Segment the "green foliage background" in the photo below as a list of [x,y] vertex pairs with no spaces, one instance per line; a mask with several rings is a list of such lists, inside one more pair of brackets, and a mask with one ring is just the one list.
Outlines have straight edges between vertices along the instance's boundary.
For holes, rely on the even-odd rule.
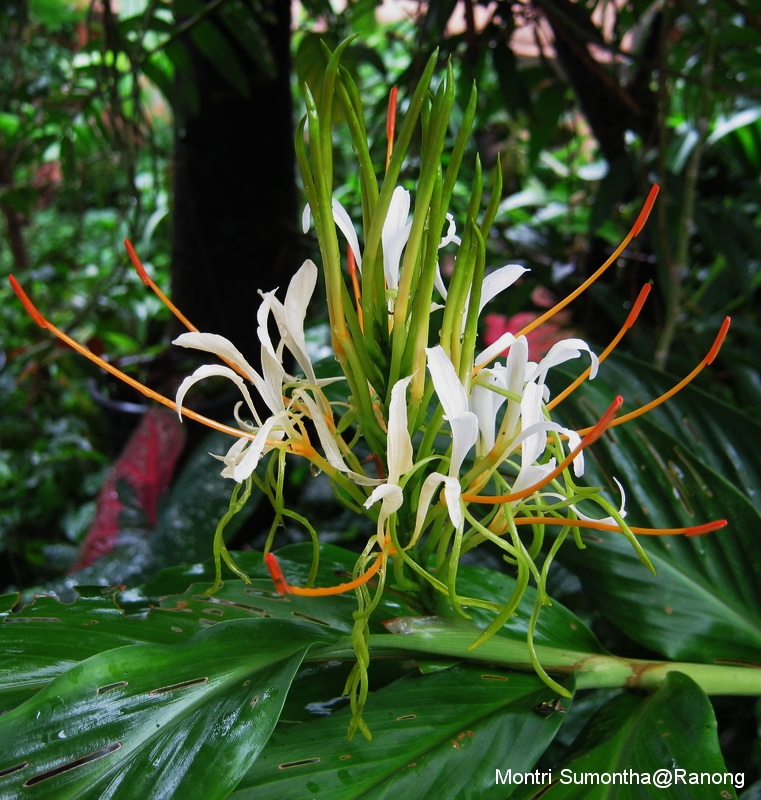
[[[131,551],[118,549],[84,575],[63,578],[89,526],[99,485],[120,447],[87,381],[100,378],[90,365],[56,347],[1,288],[0,529],[5,595],[0,614],[0,797],[375,797],[407,792],[414,796],[530,797],[532,789],[495,782],[495,770],[651,771],[674,764],[688,771],[743,773],[743,791],[722,785],[729,798],[759,796],[758,708],[761,570],[756,542],[761,484],[758,294],[761,139],[761,20],[743,0],[623,5],[603,33],[591,2],[507,3],[445,2],[388,24],[377,21],[373,0],[354,0],[339,14],[325,1],[303,3],[292,39],[294,85],[317,85],[324,65],[321,47],[360,32],[345,61],[365,94],[370,138],[382,163],[388,87],[410,88],[434,46],[453,59],[463,104],[474,78],[480,87],[474,146],[489,167],[500,150],[506,189],[489,247],[491,265],[520,260],[533,270],[498,311],[508,316],[526,309],[537,284],[564,295],[618,243],[652,180],[661,183],[661,198],[640,245],[574,311],[573,328],[604,345],[644,281],[654,280],[653,300],[625,344],[630,355],[609,358],[600,375],[559,408],[575,428],[592,422],[618,392],[634,407],[665,390],[704,356],[723,316],[733,314],[731,335],[700,389],[691,389],[596,444],[589,476],[615,493],[614,475],[625,481],[631,524],[687,525],[726,516],[729,527],[707,537],[645,541],[658,574],[652,576],[616,535],[585,536],[586,549],[564,553],[554,577],[554,602],[539,619],[543,663],[575,693],[572,701],[559,701],[526,667],[523,643],[531,596],[489,650],[466,650],[488,615],[454,623],[445,607],[422,607],[389,593],[372,621],[372,691],[366,716],[374,741],[346,740],[349,712],[339,698],[350,664],[353,598],[276,598],[257,552],[238,552],[235,560],[255,578],[252,588],[230,579],[213,599],[203,594],[213,577],[205,556],[228,494],[202,446],[177,478],[139,564]],[[1,270],[15,273],[50,318],[100,352],[133,360],[137,375],[150,375],[144,360],[166,349],[166,314],[127,267],[119,242],[128,235],[167,291],[169,260],[171,109],[181,91],[193,102],[192,64],[178,34],[184,32],[227,80],[244,92],[230,40],[272,68],[261,23],[272,10],[266,1],[123,3],[119,15],[90,16],[68,4],[5,0],[0,90],[0,207],[6,224]],[[361,542],[365,533],[337,509],[326,508],[318,483],[305,474],[288,491],[329,542]],[[592,63],[561,65],[550,48],[523,56],[506,45],[514,29],[530,25],[535,15],[592,54]],[[619,160],[607,156],[595,114],[583,97],[601,85],[616,86],[615,100],[630,110]],[[462,570],[463,586],[507,597],[513,581],[494,555]],[[548,797],[650,797],[646,787],[575,787],[557,782]],[[312,547],[295,543],[278,551],[290,581],[305,580]],[[325,584],[354,565],[352,551],[324,544],[320,571]],[[347,139],[336,140],[348,166],[336,176],[338,198],[350,206],[357,189]],[[261,548],[267,526],[261,504],[235,542]],[[643,684],[633,659],[686,661],[662,669],[660,686]],[[50,587],[71,602],[71,584],[111,585],[127,579],[128,589],[82,588],[73,603],[32,595]],[[673,787],[668,797],[716,797],[717,787]],[[466,173],[452,200],[455,217],[470,196]],[[464,29],[447,27],[455,10],[465,10]]]

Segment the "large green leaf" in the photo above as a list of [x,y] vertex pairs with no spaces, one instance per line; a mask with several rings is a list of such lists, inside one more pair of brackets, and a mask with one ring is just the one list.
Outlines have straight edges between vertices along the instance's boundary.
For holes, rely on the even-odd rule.
[[[73,665],[99,653],[129,644],[144,643],[171,643],[192,636],[210,625],[231,620],[273,618],[317,623],[338,634],[351,632],[356,602],[353,593],[329,597],[307,598],[295,596],[281,597],[275,593],[259,552],[235,553],[238,564],[252,577],[251,585],[237,579],[227,581],[212,597],[205,593],[212,585],[214,570],[210,563],[165,570],[148,583],[148,598],[141,592],[104,592],[100,588],[81,589],[82,595],[74,603],[62,603],[51,597],[41,596],[33,603],[14,612],[19,595],[0,596],[0,711],[6,711],[27,699]],[[324,546],[316,581],[321,585],[337,582],[337,576],[353,568],[357,554],[332,546]],[[383,632],[382,620],[420,613],[395,592],[387,592],[371,617],[371,632]],[[279,550],[281,564],[293,581],[305,581],[311,559],[311,545],[299,544]]]
[[[587,461],[586,481],[609,486],[613,497],[617,493],[612,478],[619,477],[626,489],[630,524],[654,527],[690,526],[725,517],[730,523],[725,529],[700,537],[639,537],[656,570],[655,576],[646,569],[622,536],[603,533],[585,536],[588,546],[583,552],[566,546],[559,557],[581,577],[585,588],[599,610],[630,637],[671,658],[696,661],[727,660],[761,662],[761,554],[757,545],[757,533],[761,526],[761,515],[751,499],[761,496],[761,461],[755,442],[761,441],[761,429],[755,422],[698,391],[686,390],[647,417],[616,428],[594,445]],[[563,404],[563,412],[576,427],[592,421],[606,406],[617,387],[625,386],[637,404],[660,394],[668,380],[636,362],[618,360],[612,380],[608,371]]]
[[[592,800],[646,800],[661,796],[674,800],[714,800],[736,798],[734,783],[736,776],[728,773],[720,751],[714,714],[708,698],[689,678],[679,673],[671,673],[657,691],[642,699],[630,693],[619,695],[595,713],[572,748],[575,754],[565,763],[552,768],[543,783],[547,787],[541,794],[542,798]],[[541,786],[523,785],[510,798],[536,798]]]
[[339,800],[358,798],[408,797],[425,798],[443,797],[504,798],[504,788],[495,786],[495,769],[529,770],[554,737],[564,715],[553,710],[555,697],[536,677],[473,666],[460,666],[430,675],[404,678],[371,694],[364,717],[373,735],[372,744],[360,739],[347,741],[348,708],[318,721],[277,728],[266,749],[233,793],[234,800],[301,800],[309,795]]
[[178,644],[160,645],[148,644],[130,645],[94,656],[69,669],[28,701],[0,718],[0,794],[4,798],[102,800],[106,798],[175,798],[207,800],[226,797],[266,743],[277,720],[292,679],[311,643],[333,639],[324,627],[296,621],[261,619],[232,621],[213,626]]

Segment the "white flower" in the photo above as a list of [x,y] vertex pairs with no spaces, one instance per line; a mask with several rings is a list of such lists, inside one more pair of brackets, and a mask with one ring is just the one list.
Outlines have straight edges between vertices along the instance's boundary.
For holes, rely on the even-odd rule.
[[398,288],[402,253],[409,238],[412,225],[408,220],[410,208],[410,192],[400,187],[396,187],[392,195],[387,214],[383,224],[381,238],[383,250],[384,273],[387,289],[395,292]]
[[418,537],[434,495],[440,485],[444,483],[444,495],[450,519],[457,530],[462,530],[464,523],[459,476],[460,469],[467,454],[478,438],[478,418],[470,409],[466,390],[460,381],[453,364],[446,354],[441,345],[426,349],[428,367],[436,393],[444,411],[444,418],[449,424],[452,434],[452,449],[447,476],[438,472],[431,473],[423,483],[419,497],[415,528],[412,539],[413,544]]
[[[176,403],[180,417],[183,400],[188,390],[197,382],[212,376],[228,377],[238,387],[251,414],[256,423],[256,433],[253,439],[241,438],[232,445],[225,456],[218,457],[226,464],[221,476],[241,482],[247,479],[255,469],[262,455],[273,448],[272,441],[283,439],[288,433],[292,433],[282,394],[282,383],[284,372],[281,365],[263,346],[262,353],[264,377],[258,374],[237,349],[225,338],[216,334],[192,332],[180,335],[173,343],[181,346],[213,353],[236,367],[237,371],[223,365],[205,365],[200,367],[190,376],[184,379],[177,392]],[[243,379],[240,372],[254,385],[272,413],[263,424]],[[242,428],[253,431],[255,426],[242,420],[239,415],[240,402],[235,409],[235,416]],[[281,430],[273,430],[279,422]]]
[[[354,256],[357,267],[361,272],[362,263],[362,259],[357,235],[348,213],[338,200],[332,198],[332,214],[336,225],[346,238]],[[302,229],[304,233],[308,232],[310,224],[311,208],[307,203],[302,214]]]
[[[287,376],[282,363],[284,346],[288,348],[306,374],[308,383],[317,391],[317,383],[312,365],[307,355],[304,331],[306,310],[316,284],[317,267],[307,259],[291,280],[283,304],[271,292],[264,294],[257,316],[258,325],[257,332],[261,345],[262,375],[257,372],[231,342],[221,335],[196,332],[184,333],[175,340],[174,344],[215,354],[230,366],[203,365],[183,381],[177,392],[176,401],[179,414],[185,394],[197,382],[213,376],[226,377],[238,387],[255,424],[242,419],[239,414],[240,402],[235,406],[235,416],[240,427],[255,434],[252,438],[241,438],[235,442],[224,456],[216,456],[226,464],[222,475],[241,482],[251,476],[262,456],[284,439],[299,441],[303,438],[292,422],[293,415],[284,398],[283,386]],[[349,472],[323,418],[323,412],[305,392],[300,396],[313,416],[320,440],[331,463]],[[244,377],[251,382],[271,413],[263,423],[256,409]],[[282,338],[276,348],[267,329],[270,311],[274,316]]]
[[396,382],[392,390],[390,403],[387,436],[387,460],[388,474],[386,482],[376,487],[365,502],[365,508],[369,508],[378,501],[382,503],[378,518],[378,536],[381,541],[386,520],[401,507],[403,500],[403,493],[400,483],[401,477],[413,468],[413,446],[408,430],[406,391],[413,376],[409,376]]

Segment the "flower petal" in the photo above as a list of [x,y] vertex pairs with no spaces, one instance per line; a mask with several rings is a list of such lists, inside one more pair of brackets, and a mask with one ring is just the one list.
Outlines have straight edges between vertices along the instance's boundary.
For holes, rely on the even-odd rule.
[[389,411],[387,442],[388,476],[388,482],[392,484],[398,484],[400,477],[413,468],[413,446],[408,430],[408,423],[406,393],[407,387],[412,379],[412,375],[396,382],[392,390]]
[[420,491],[414,531],[408,547],[413,545],[417,540],[421,532],[435,493],[440,485],[444,483],[444,495],[450,519],[457,530],[461,530],[464,524],[464,517],[462,509],[461,488],[458,480],[451,476],[446,476],[435,471],[425,479]]
[[350,247],[354,255],[357,267],[361,272],[361,255],[357,235],[352,222],[344,207],[334,198],[332,201],[332,210],[335,223],[345,236]]
[[512,347],[517,338],[510,332],[505,332],[494,342],[478,354],[475,359],[475,365],[486,365],[499,356],[504,351]]
[[400,266],[402,252],[408,240],[412,225],[407,222],[410,206],[410,192],[400,187],[395,187],[383,226],[381,235],[383,251],[384,271],[387,289],[394,290],[398,289]]
[[251,381],[255,371],[236,347],[226,338],[217,334],[194,332],[180,334],[172,343],[179,346],[212,353],[227,361],[236,365]]
[[599,363],[597,356],[592,351],[587,343],[578,338],[568,338],[555,343],[536,367],[534,373],[530,378],[538,383],[544,383],[548,370],[553,367],[572,359],[580,357],[581,351],[585,351],[589,354],[591,361],[590,379],[594,378],[597,374]]
[[520,265],[514,264],[506,265],[490,273],[483,278],[479,308],[479,314],[486,304],[505,289],[514,284],[528,269]]
[[350,469],[344,461],[334,435],[327,423],[315,400],[304,390],[295,390],[292,396],[305,404],[308,415],[315,427],[320,442],[328,462],[334,467],[348,476],[358,485],[377,485],[383,483],[383,481],[365,476]]
[[194,371],[192,375],[185,378],[179,386],[176,396],[176,405],[181,419],[181,409],[185,395],[194,384],[209,377],[218,376],[228,378],[236,384],[243,395],[247,405],[258,425],[262,425],[257,413],[247,386],[241,376],[229,368],[221,365],[202,365]]

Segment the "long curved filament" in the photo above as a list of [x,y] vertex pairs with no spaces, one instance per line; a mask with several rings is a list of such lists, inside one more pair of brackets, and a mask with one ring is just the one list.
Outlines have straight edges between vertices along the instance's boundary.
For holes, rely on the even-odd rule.
[[[616,525],[597,520],[577,519],[571,519],[535,516],[536,517],[518,517],[512,520],[517,525],[532,525],[536,524],[583,528],[616,532],[622,532],[621,528]],[[703,535],[727,526],[727,519],[721,519],[695,526],[670,528],[651,528],[632,526],[628,526],[630,531],[637,535],[648,535],[652,536],[669,535],[677,535],[694,536]]]
[[596,441],[611,425],[615,415],[623,403],[623,398],[618,396],[594,426],[589,430],[581,441],[555,468],[536,483],[522,490],[504,495],[488,496],[466,493],[462,493],[462,499],[466,502],[471,502],[479,504],[496,505],[523,499],[538,491],[560,475],[564,470],[568,468],[581,451]]
[[351,581],[328,587],[306,588],[293,586],[288,583],[274,553],[267,553],[264,558],[265,564],[268,570],[279,595],[291,594],[301,596],[331,596],[345,593],[365,584],[379,571],[388,552],[384,550],[379,552],[373,564],[359,577]]
[[216,430],[240,438],[253,439],[255,434],[220,423],[183,406],[178,409],[176,402],[156,392],[98,356],[47,320],[34,305],[14,276],[10,274],[9,282],[32,319],[42,328],[48,330],[55,336],[92,362],[149,398],[158,402],[174,411],[179,411],[185,416]]
[[618,258],[632,240],[640,233],[648,218],[653,206],[660,187],[654,183],[645,202],[634,224],[625,238],[609,258],[584,282],[566,297],[546,312],[519,331],[516,336],[525,335],[534,330],[569,304],[597,280]]
[[[651,284],[648,283],[643,286],[625,322],[614,338],[598,357],[598,364],[602,363],[616,347],[628,330],[632,327],[638,316],[651,289]],[[549,402],[547,404],[547,410],[551,410],[566,398],[588,378],[591,373],[591,365],[567,387]]]
[[144,284],[150,288],[159,299],[181,323],[187,327],[189,331],[198,332],[198,328],[194,326],[150,277],[146,271],[130,240],[125,238],[124,244],[130,259],[134,267]]
[[[614,427],[644,414],[665,402],[687,385],[707,366],[711,364],[716,357],[726,337],[731,321],[730,317],[726,317],[723,322],[717,335],[708,353],[694,369],[684,378],[668,391],[646,404],[635,410],[622,415],[612,422],[610,427]],[[593,429],[590,428],[579,429],[578,433],[582,436]]]

